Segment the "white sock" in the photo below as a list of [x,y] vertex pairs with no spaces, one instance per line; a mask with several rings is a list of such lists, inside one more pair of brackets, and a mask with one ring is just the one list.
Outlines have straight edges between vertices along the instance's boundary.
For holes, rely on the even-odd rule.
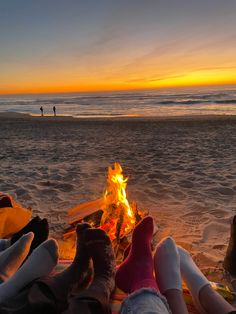
[[0,304],[13,297],[17,295],[19,291],[31,282],[36,279],[45,276],[49,275],[56,265],[58,260],[58,246],[56,241],[51,239],[44,242],[39,246],[35,249],[23,265],[9,280],[5,282],[0,285]]
[[182,291],[182,282],[180,272],[180,260],[177,247],[174,241],[171,237],[167,237],[158,243],[155,254],[154,259],[154,263],[156,279],[159,288],[161,293],[164,294],[168,290],[172,289],[176,289]]
[[9,279],[18,269],[22,264],[27,256],[29,252],[32,241],[34,237],[34,236],[33,232],[29,232],[29,233],[24,235],[16,242],[11,246],[0,253],[0,281],[5,281]]
[[202,288],[210,284],[208,280],[203,274],[194,262],[188,251],[187,251],[181,247],[178,247],[178,249],[180,257],[180,264],[181,274],[192,296],[194,303],[201,313],[206,313],[202,307],[199,300],[199,293]]
[[0,252],[3,251],[8,248],[11,244],[10,239],[0,239]]

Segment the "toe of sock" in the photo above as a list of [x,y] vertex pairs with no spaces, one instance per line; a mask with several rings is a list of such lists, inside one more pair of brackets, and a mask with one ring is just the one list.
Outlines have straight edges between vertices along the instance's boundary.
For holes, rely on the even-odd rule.
[[49,226],[48,222],[46,218],[43,219],[39,222],[42,229],[43,227],[45,231],[49,231]]
[[23,235],[21,238],[22,240],[26,240],[28,243],[28,241],[32,242],[34,238],[34,233],[32,232],[28,232],[28,233]]
[[42,247],[48,251],[52,258],[55,263],[57,263],[59,256],[58,250],[58,246],[57,241],[53,239],[50,239],[46,241],[41,244],[41,248]]
[[152,237],[154,228],[154,221],[152,216],[147,216],[141,220],[136,226],[133,233],[133,238],[135,239],[141,235],[148,238]]
[[76,227],[76,232],[78,235],[85,230],[91,228],[91,225],[89,223],[85,222],[86,223],[78,223]]
[[110,239],[104,230],[100,229],[87,229],[85,232],[85,239],[86,243],[88,243],[92,241],[101,241],[101,240],[107,243],[111,243]]
[[168,252],[174,254],[174,253],[178,255],[178,250],[174,240],[170,237],[167,237],[163,239],[157,244],[155,252],[155,258],[158,258],[158,254],[160,255],[161,252],[168,254]]
[[146,216],[146,218],[145,216],[139,224],[140,227],[144,227],[148,229],[148,230],[153,229],[154,225],[154,221],[152,216]]

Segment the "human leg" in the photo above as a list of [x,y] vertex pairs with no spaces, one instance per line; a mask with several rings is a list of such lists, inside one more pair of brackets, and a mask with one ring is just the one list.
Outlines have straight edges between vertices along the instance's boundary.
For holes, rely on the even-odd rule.
[[32,241],[33,241],[34,235],[31,231],[29,233],[22,236],[19,240],[9,247],[0,253],[0,283],[5,281],[9,279],[18,269],[22,264],[27,256],[29,252]]
[[73,261],[69,267],[63,271],[52,276],[45,276],[37,280],[21,291],[18,295],[6,302],[0,307],[4,314],[13,313],[21,314],[44,313],[48,313],[52,314],[56,313],[60,313],[66,310],[68,306],[68,297],[75,284],[79,285],[82,283],[89,266],[89,257],[85,248],[84,231],[91,226],[88,223],[78,224],[76,229],[77,239],[76,253]]
[[186,305],[183,298],[182,289],[182,282],[180,272],[180,259],[176,245],[172,238],[169,237],[164,239],[157,245],[154,257],[154,265],[157,284],[160,291],[166,298],[171,310],[173,314],[184,314],[188,313]]
[[63,271],[53,276],[49,276],[41,278],[34,283],[30,290],[30,297],[29,302],[34,310],[41,308],[39,307],[46,308],[52,311],[52,307],[56,312],[64,311],[68,306],[68,297],[72,289],[75,285],[80,286],[86,276],[89,266],[89,257],[85,248],[84,233],[86,229],[91,228],[89,224],[85,223],[77,224],[76,230],[77,238],[76,253],[73,261],[69,267]]
[[154,227],[153,218],[149,216],[147,216],[136,226],[133,232],[132,237],[132,241],[129,253],[126,259],[122,263],[119,267],[116,273],[116,285],[122,290],[127,293],[131,293],[139,289],[144,288],[152,288],[157,289],[157,285],[153,274],[154,270],[153,260],[151,248],[151,241]]
[[160,294],[156,289],[144,288],[142,288],[129,295],[123,302],[121,307],[120,314],[167,314],[171,313],[169,306],[165,297]]
[[224,298],[211,287],[211,285],[207,285],[203,287],[202,287],[199,292],[199,301],[202,307],[205,311],[206,313],[213,314],[225,314],[230,313],[235,310]]
[[116,285],[126,293],[132,293],[124,301],[122,304],[121,310],[121,314],[132,313],[140,314],[151,313],[161,314],[170,313],[169,307],[165,298],[159,293],[156,281],[154,275],[154,266],[151,247],[151,241],[153,233],[154,222],[152,217],[148,216],[143,219],[135,228],[133,232],[131,244],[127,255],[124,261],[120,266],[116,274]]
[[57,263],[58,257],[58,248],[57,244],[55,240],[48,240],[43,243],[37,248],[33,252],[20,269],[8,280],[0,285],[0,304],[18,294],[20,290],[26,286],[34,280],[43,276],[49,275]]
[[211,287],[210,283],[197,266],[192,259],[190,255],[184,248],[178,247],[180,258],[180,264],[181,272],[182,276],[188,287],[192,296],[194,302],[200,313],[219,314],[226,314],[235,310],[233,307]]
[[109,238],[103,230],[99,229],[87,229],[85,232],[84,239],[87,251],[93,262],[94,272],[94,277],[92,282],[90,286],[85,290],[76,294],[73,298],[69,300],[69,307],[65,313],[68,314],[80,313],[82,314],[93,313],[102,314],[110,312],[109,307],[109,303],[111,292],[113,291],[115,284],[114,278],[115,276],[115,258],[111,242]]
[[88,271],[90,258],[87,252],[85,245],[85,241],[84,237],[85,231],[92,227],[87,223],[79,223],[76,228],[76,235],[77,239],[76,248],[76,253],[73,261],[68,268],[61,272],[51,277],[51,286],[49,286],[58,290],[62,290],[64,294],[68,294],[73,286],[75,284],[80,285],[86,276]]

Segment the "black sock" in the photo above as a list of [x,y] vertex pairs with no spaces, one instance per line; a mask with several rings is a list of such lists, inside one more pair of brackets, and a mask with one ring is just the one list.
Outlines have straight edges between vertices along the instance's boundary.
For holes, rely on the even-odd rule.
[[11,244],[13,244],[23,235],[31,231],[35,233],[35,231],[38,227],[39,223],[41,220],[39,216],[34,217],[36,218],[31,219],[31,221],[24,227],[19,231],[12,236],[11,240]]
[[29,254],[37,247],[43,242],[47,240],[48,239],[49,231],[49,227],[47,219],[42,219],[41,221],[40,217],[37,216],[31,220],[27,225],[18,232],[12,236],[11,240],[11,244],[15,243],[22,235],[27,233],[29,232],[33,232],[34,234],[34,238],[32,242]]

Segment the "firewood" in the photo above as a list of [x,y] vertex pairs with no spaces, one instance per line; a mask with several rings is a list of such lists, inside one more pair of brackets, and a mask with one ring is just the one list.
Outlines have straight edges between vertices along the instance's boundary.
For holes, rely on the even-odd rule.
[[104,199],[102,198],[92,201],[88,202],[86,202],[69,209],[68,211],[69,219],[69,224],[71,225],[77,221],[81,220],[85,217],[103,208],[104,206]]

